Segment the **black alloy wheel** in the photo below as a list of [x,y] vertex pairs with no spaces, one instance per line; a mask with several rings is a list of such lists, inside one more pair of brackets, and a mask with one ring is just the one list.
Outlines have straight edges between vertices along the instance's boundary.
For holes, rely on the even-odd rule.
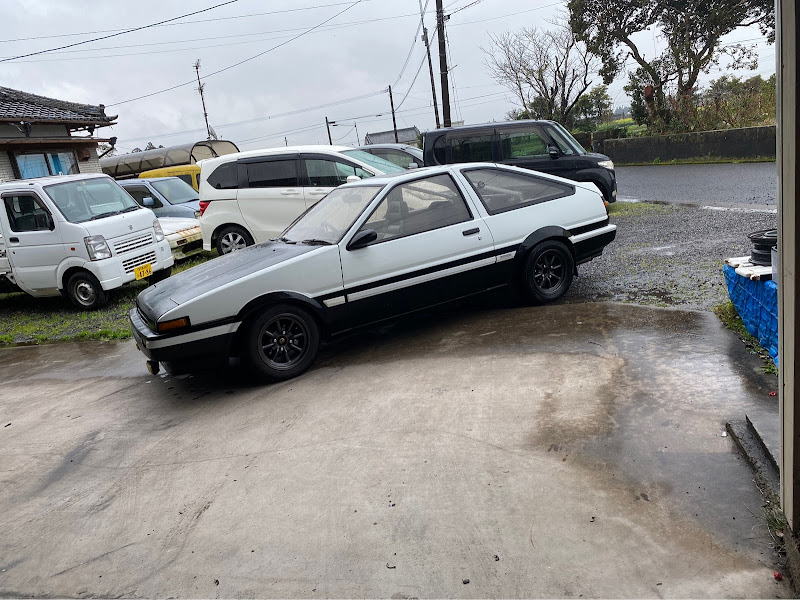
[[289,305],[279,305],[266,310],[251,324],[247,341],[247,354],[251,365],[263,375],[275,380],[289,379],[303,373],[311,364],[316,356],[319,345],[319,329],[313,317],[303,309]]
[[548,240],[534,247],[530,253],[525,263],[523,284],[526,294],[530,300],[536,303],[542,303],[554,301],[564,295],[570,287],[574,272],[574,261],[570,250],[561,242],[554,240]]

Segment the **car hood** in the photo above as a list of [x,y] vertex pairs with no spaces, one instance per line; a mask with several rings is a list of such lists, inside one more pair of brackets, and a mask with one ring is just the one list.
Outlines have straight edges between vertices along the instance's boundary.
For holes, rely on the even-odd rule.
[[164,217],[159,217],[158,219],[164,234],[168,235],[193,228],[200,227],[199,220],[192,218]]
[[169,310],[184,303],[237,280],[320,248],[320,246],[266,242],[219,257],[194,267],[147,288],[139,294],[136,304],[148,319],[156,321]]
[[111,240],[117,237],[152,228],[155,220],[155,214],[150,210],[145,208],[141,208],[132,212],[115,215],[92,221],[86,221],[79,224],[91,235],[103,235],[106,240]]

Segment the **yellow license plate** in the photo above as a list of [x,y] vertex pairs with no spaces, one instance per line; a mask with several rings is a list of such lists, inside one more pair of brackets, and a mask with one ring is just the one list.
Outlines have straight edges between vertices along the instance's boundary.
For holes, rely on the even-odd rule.
[[153,274],[151,263],[147,263],[142,265],[135,267],[135,271],[134,269],[136,281],[149,276]]

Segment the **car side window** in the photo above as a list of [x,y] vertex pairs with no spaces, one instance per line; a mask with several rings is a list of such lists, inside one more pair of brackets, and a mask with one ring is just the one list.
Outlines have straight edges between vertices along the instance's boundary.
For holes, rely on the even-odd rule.
[[253,188],[292,187],[298,187],[297,161],[294,158],[286,160],[271,160],[259,162],[250,162],[245,164],[248,178],[248,187]]
[[370,151],[375,155],[379,157],[408,170],[410,164],[413,162],[418,162],[409,154],[389,149],[375,149]]
[[23,232],[46,231],[50,230],[50,214],[42,205],[37,197],[30,195],[16,195],[3,198],[11,230],[15,232]]
[[323,159],[305,159],[306,170],[310,185],[318,187],[337,187],[347,183],[347,177],[355,175],[363,179],[373,176],[372,174],[358,167],[345,163],[333,160]]
[[181,175],[177,175],[178,178],[182,180],[186,183],[193,186],[192,175],[188,174],[183,174]]
[[374,229],[378,235],[376,243],[432,230],[471,220],[472,216],[457,186],[449,175],[440,175],[399,185],[392,189],[376,208],[372,215],[362,226],[361,230]]
[[124,188],[134,199],[140,206],[144,206],[144,198],[149,197],[153,199],[154,204],[152,208],[159,208],[163,206],[162,204],[155,194],[145,187],[132,187],[124,186]]
[[467,137],[450,138],[450,142],[452,150],[453,163],[474,162],[489,162],[493,161],[492,145],[492,135],[476,135]]
[[488,213],[492,215],[544,202],[575,194],[573,186],[538,177],[509,172],[498,169],[484,168],[465,170],[463,173],[481,200]]
[[218,166],[209,176],[207,181],[214,189],[234,189],[238,188],[238,167],[236,162],[229,162]]
[[500,133],[500,142],[502,158],[504,159],[542,157],[549,156],[549,150],[547,141],[538,133],[534,131],[518,131],[520,132]]

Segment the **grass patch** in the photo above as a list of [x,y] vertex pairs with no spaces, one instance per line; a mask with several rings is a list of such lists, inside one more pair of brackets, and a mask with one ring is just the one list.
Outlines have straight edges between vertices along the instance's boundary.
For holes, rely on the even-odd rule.
[[631,217],[655,214],[665,214],[674,210],[673,206],[648,202],[623,202],[617,201],[617,202],[609,204],[608,209],[609,215],[621,217]]
[[748,333],[735,307],[730,300],[725,303],[712,307],[712,310],[727,328],[733,331],[744,343],[747,349],[751,354],[758,355],[764,363],[762,369],[765,373],[777,375],[778,369],[769,353],[760,344],[758,339]]
[[746,159],[739,159],[720,157],[705,156],[699,157],[680,159],[672,159],[667,161],[656,158],[651,162],[634,162],[628,163],[615,161],[615,165],[620,166],[642,166],[665,165],[709,164],[739,164],[746,163],[775,162],[776,157],[758,157]]
[[[148,286],[146,282],[138,281],[109,292],[110,302],[100,310],[88,312],[79,310],[64,297],[34,298],[24,293],[0,294],[0,312],[3,316],[0,326],[0,346],[24,343],[41,343],[59,341],[104,340],[130,339],[131,335],[127,314],[134,305],[136,296]],[[216,254],[202,253],[173,266],[173,274],[181,272],[212,258]]]

